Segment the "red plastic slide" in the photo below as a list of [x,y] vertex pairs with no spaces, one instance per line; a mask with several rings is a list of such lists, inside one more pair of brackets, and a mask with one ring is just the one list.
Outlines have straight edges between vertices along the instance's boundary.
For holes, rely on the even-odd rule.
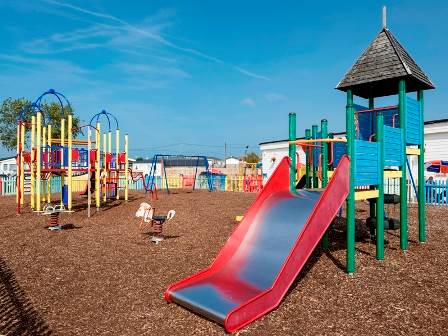
[[228,332],[234,332],[277,307],[327,229],[348,195],[349,189],[349,159],[345,156],[341,160],[331,180],[323,192],[309,191],[304,190],[291,193],[289,189],[289,173],[290,161],[287,157],[283,159],[266,185],[211,265],[203,271],[169,286],[165,293],[165,299],[169,302],[174,302],[223,325]]

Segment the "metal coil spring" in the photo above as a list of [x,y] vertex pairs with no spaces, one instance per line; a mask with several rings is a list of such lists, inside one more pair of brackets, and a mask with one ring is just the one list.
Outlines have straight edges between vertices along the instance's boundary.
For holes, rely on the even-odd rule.
[[50,226],[59,226],[59,212],[54,212],[50,214]]
[[163,228],[163,223],[160,221],[155,221],[154,226],[153,224],[153,229],[154,235],[159,236],[163,235],[162,234]]

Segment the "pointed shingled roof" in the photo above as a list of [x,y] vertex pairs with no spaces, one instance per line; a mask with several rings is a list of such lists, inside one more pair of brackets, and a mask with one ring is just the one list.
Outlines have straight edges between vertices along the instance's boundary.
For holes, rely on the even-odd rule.
[[363,98],[387,96],[398,93],[398,83],[400,79],[405,78],[407,92],[411,92],[421,90],[434,89],[435,87],[431,81],[398,41],[387,28],[383,28],[365,51],[337,85],[336,90],[347,91],[350,87],[354,94]]

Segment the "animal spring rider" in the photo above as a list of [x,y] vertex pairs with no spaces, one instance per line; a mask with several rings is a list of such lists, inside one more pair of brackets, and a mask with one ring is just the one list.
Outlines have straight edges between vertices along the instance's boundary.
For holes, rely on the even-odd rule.
[[[17,213],[20,213],[21,208],[24,204],[25,183],[26,177],[30,177],[30,207],[37,212],[42,212],[42,202],[50,203],[52,195],[52,184],[56,183],[53,177],[60,176],[61,191],[61,202],[69,212],[72,206],[73,176],[87,174],[87,182],[88,186],[85,193],[88,197],[88,207],[90,211],[91,197],[91,191],[93,191],[95,203],[97,209],[109,199],[120,199],[120,189],[124,189],[124,199],[128,201],[128,135],[124,136],[124,152],[120,152],[120,135],[117,119],[111,114],[103,110],[92,117],[90,124],[78,127],[88,129],[87,140],[73,139],[73,116],[69,114],[60,120],[60,138],[53,138],[52,126],[46,119],[41,107],[43,98],[47,96],[54,96],[59,102],[62,116],[65,116],[64,105],[70,108],[70,103],[64,95],[54,90],[50,89],[37,98],[30,108],[33,113],[30,121],[25,121],[26,110],[21,111],[17,124],[17,164],[18,168],[17,179]],[[104,132],[102,140],[101,133],[100,117],[106,118],[108,126],[108,133]],[[116,125],[115,138],[115,154],[112,147],[113,143],[111,127],[111,120],[115,120]],[[25,146],[26,132],[27,128],[31,129],[30,140],[31,147],[27,150]],[[94,131],[94,141],[90,138]]]
[[59,218],[61,213],[70,212],[65,209],[65,208],[63,204],[51,205],[52,204],[46,204],[43,208],[43,210],[42,214],[45,215],[49,215],[50,217],[50,224],[47,228],[51,231],[60,231],[62,227],[61,226],[59,222]]
[[171,220],[175,215],[175,210],[170,210],[166,216],[158,216],[154,215],[155,209],[150,204],[143,202],[140,206],[135,215],[136,217],[141,219],[139,226],[139,230],[142,231],[146,228],[153,228],[153,236],[151,237],[151,241],[157,244],[164,240],[163,233],[163,227],[164,223]]

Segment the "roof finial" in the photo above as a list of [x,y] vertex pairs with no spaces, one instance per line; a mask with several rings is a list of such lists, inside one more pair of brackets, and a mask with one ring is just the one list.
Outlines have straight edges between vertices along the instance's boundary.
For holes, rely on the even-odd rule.
[[387,10],[386,6],[383,6],[382,11],[382,27],[383,29],[387,28]]

